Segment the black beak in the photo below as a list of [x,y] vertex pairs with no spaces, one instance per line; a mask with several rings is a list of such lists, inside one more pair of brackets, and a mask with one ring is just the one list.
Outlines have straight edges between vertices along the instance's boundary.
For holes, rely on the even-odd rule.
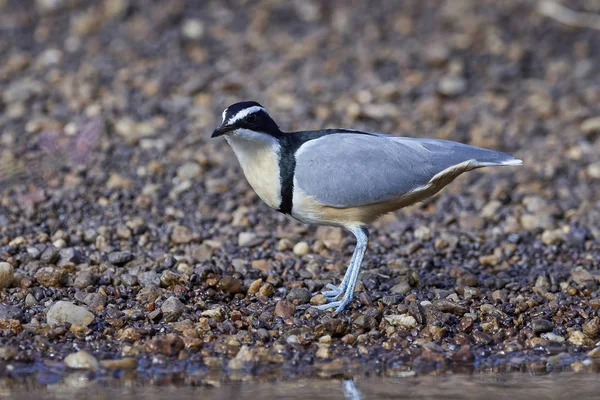
[[221,124],[214,130],[211,136],[211,138],[213,138],[221,136],[231,131],[233,126]]

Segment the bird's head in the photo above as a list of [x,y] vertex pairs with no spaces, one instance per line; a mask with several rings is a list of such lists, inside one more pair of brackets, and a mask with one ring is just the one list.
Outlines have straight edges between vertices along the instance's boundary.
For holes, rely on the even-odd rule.
[[231,137],[237,136],[237,137],[250,139],[266,135],[273,136],[278,136],[281,132],[277,125],[269,115],[265,108],[256,102],[248,101],[233,104],[225,109],[222,114],[222,122],[213,132],[211,138],[222,136]]

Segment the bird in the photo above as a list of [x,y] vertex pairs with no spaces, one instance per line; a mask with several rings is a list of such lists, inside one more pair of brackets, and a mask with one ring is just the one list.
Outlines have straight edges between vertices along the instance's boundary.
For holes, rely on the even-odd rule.
[[270,207],[303,223],[344,228],[356,237],[356,246],[345,274],[339,285],[327,284],[323,293],[327,302],[316,307],[323,311],[335,307],[335,313],[341,312],[351,303],[369,238],[368,225],[386,214],[421,201],[434,195],[464,172],[488,166],[516,166],[524,163],[509,154],[442,139],[402,137],[381,133],[349,129],[328,129],[292,132],[283,132],[262,105],[253,101],[243,101],[231,105],[222,112],[222,121],[212,133],[211,138],[224,137],[235,153],[245,177],[260,199]]

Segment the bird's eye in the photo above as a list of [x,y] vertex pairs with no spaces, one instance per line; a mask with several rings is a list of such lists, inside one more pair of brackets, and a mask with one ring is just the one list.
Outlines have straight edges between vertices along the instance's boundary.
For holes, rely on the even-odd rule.
[[254,114],[250,114],[246,119],[246,120],[248,123],[252,123],[256,122],[256,115]]

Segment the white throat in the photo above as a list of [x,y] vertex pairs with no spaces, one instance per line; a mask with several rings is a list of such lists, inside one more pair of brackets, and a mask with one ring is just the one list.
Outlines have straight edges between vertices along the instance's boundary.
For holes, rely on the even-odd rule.
[[242,129],[225,136],[227,141],[233,149],[245,175],[249,183],[261,199],[268,205],[273,208],[278,209],[281,202],[281,188],[279,162],[280,154],[280,146],[277,140],[269,135],[248,130]]

